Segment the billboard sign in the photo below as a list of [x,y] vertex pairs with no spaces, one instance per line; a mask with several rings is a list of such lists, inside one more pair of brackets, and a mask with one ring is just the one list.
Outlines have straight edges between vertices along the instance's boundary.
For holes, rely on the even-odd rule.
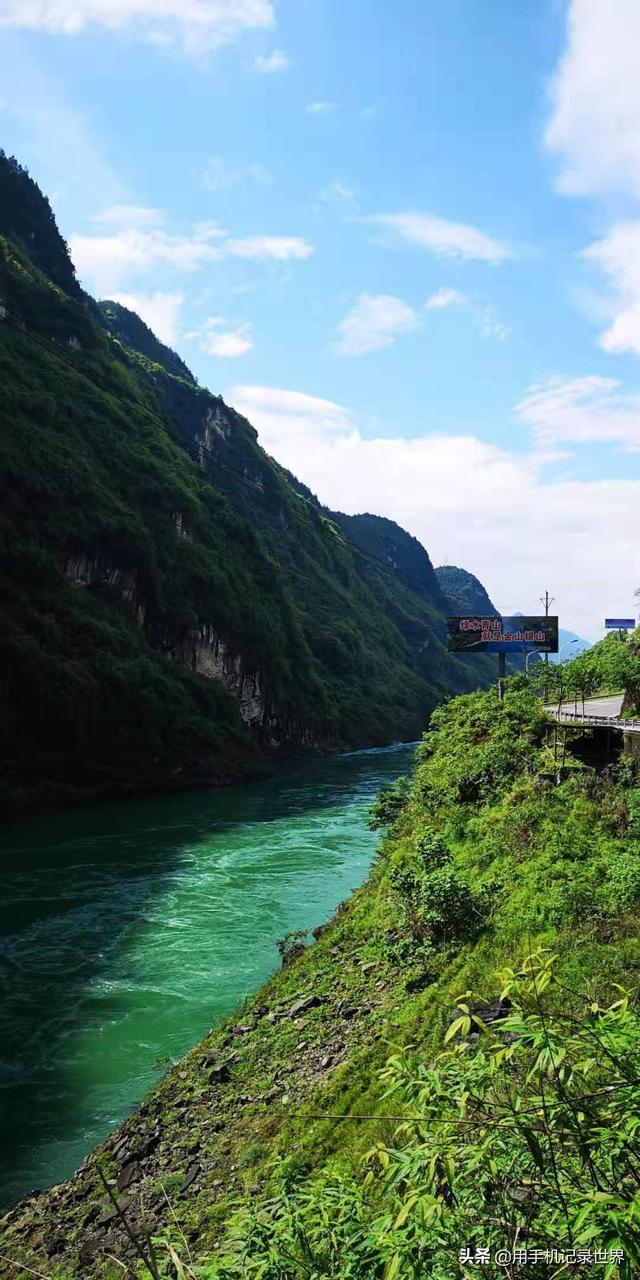
[[494,617],[483,617],[479,615],[450,617],[447,621],[448,638],[447,649],[454,652],[515,653],[531,652],[558,653],[558,616],[526,616],[518,614],[514,616]]
[[635,629],[636,624],[634,618],[605,618],[605,628],[618,630],[627,629]]

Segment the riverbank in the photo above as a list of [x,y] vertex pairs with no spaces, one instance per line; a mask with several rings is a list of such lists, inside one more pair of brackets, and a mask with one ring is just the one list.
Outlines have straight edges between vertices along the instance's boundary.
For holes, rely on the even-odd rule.
[[362,745],[329,740],[323,744],[272,747],[264,751],[248,738],[226,752],[224,762],[214,757],[202,756],[176,764],[170,760],[149,759],[128,776],[108,776],[75,782],[68,778],[54,779],[46,773],[43,780],[39,774],[39,767],[34,770],[34,778],[25,782],[24,771],[16,778],[11,777],[11,764],[0,765],[0,826],[15,821],[60,814],[94,806],[166,796],[179,796],[189,791],[219,790],[277,777],[286,767],[296,768],[305,762],[368,751],[377,751],[405,745],[403,741],[390,737],[384,740],[370,739]]
[[[502,981],[495,974],[539,946],[553,947],[562,984],[557,996],[563,1015],[578,1015],[585,1002],[615,997],[615,982],[631,983],[640,964],[640,878],[637,867],[640,793],[628,776],[607,779],[571,760],[559,786],[544,747],[545,710],[517,688],[499,705],[494,693],[460,698],[435,714],[411,792],[394,788],[376,805],[378,822],[389,830],[367,882],[337,912],[315,941],[169,1071],[136,1114],[90,1158],[72,1180],[14,1208],[0,1228],[0,1254],[66,1280],[122,1275],[121,1260],[135,1274],[144,1221],[163,1265],[169,1243],[211,1268],[211,1275],[243,1275],[242,1256],[258,1265],[263,1249],[292,1248],[282,1216],[282,1187],[286,1187],[286,1217],[317,1201],[316,1227],[339,1219],[354,1251],[364,1246],[354,1237],[359,1220],[367,1227],[373,1277],[384,1272],[384,1251],[377,1252],[375,1222],[393,1221],[401,1207],[382,1177],[364,1182],[363,1153],[407,1141],[398,1133],[397,1103],[385,1096],[379,1072],[396,1046],[413,1045],[424,1065],[436,1056],[463,990],[486,997],[474,1010],[495,1009]],[[429,1259],[438,1246],[409,1205],[396,1247],[410,1260],[422,1231]],[[479,1202],[470,1208],[469,1227],[482,1221],[487,1209],[478,1185]],[[444,1231],[449,1211],[444,1183],[436,1197]],[[346,1186],[360,1217],[341,1216]],[[292,1280],[305,1276],[304,1260],[292,1260]],[[479,1158],[470,1128],[468,1158]],[[442,1274],[464,1275],[452,1261]],[[256,1212],[263,1224],[253,1232]]]
[[0,886],[0,962],[6,975],[0,1014],[0,1206],[32,1189],[65,1179],[143,1099],[165,1069],[226,1016],[279,966],[277,939],[291,930],[313,927],[329,917],[337,904],[365,879],[377,840],[367,829],[367,811],[377,792],[412,765],[413,748],[402,746],[287,764],[260,781],[233,788],[104,805],[5,826]]
[[134,800],[158,794],[179,794],[185,791],[206,788],[217,789],[249,782],[269,772],[270,763],[267,757],[261,757],[247,750],[246,755],[223,765],[218,761],[202,759],[172,767],[168,761],[161,769],[156,762],[149,760],[145,774],[128,777],[96,779],[91,782],[77,784],[70,778],[55,779],[49,776],[44,779],[25,780],[24,771],[14,780],[8,767],[0,788],[0,822],[31,818],[43,815],[55,815],[72,809],[129,799]]
[[[108,1255],[133,1263],[139,1260],[120,1213],[139,1231],[142,1215],[152,1235],[167,1226],[167,1197],[177,1207],[187,1239],[212,1248],[233,1203],[246,1185],[261,1182],[264,1165],[274,1153],[304,1149],[310,1122],[297,1109],[330,1109],[342,1096],[356,1062],[380,1057],[387,1024],[391,974],[383,961],[371,959],[366,940],[367,892],[361,891],[338,912],[333,923],[317,941],[172,1068],[134,1116],[101,1146],[69,1182],[14,1207],[0,1231],[0,1253],[46,1269],[63,1262],[73,1277],[109,1272]],[[337,1144],[337,1126],[328,1122],[323,1144],[327,1153]],[[107,1197],[100,1170],[115,1192],[118,1211]],[[0,1276],[7,1280],[16,1274],[0,1262]]]

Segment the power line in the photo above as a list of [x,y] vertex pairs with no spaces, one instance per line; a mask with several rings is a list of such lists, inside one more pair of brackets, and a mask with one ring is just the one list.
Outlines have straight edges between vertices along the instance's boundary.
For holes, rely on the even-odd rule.
[[[30,326],[16,321],[6,315],[0,322],[8,324],[19,332],[21,336],[32,342],[47,353],[53,355],[76,375],[84,378],[90,385],[115,402],[123,406],[129,411],[143,412],[166,432],[173,444],[180,448],[202,466],[202,455],[210,457],[218,469],[230,475],[236,480],[264,496],[264,486],[222,460],[204,443],[184,438],[176,440],[167,421],[158,413],[143,403],[129,400],[103,384],[79,362],[72,361],[60,348],[54,339],[48,339]],[[426,585],[409,575],[403,574],[402,578],[383,560],[371,553],[365,551],[347,538],[350,551],[403,585],[411,584],[418,593],[424,591]],[[297,515],[301,522],[314,532],[319,531],[301,511],[297,511]],[[195,384],[189,384],[196,390],[203,390]]]

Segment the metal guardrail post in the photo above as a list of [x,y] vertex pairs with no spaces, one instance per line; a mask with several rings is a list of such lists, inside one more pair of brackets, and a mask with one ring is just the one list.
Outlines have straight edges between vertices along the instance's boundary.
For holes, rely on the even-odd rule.
[[550,713],[558,723],[564,723],[572,721],[578,724],[615,728],[623,732],[640,733],[640,720],[627,720],[620,717],[608,717],[595,715],[587,713],[583,715],[568,710],[561,713],[558,709],[553,709]]

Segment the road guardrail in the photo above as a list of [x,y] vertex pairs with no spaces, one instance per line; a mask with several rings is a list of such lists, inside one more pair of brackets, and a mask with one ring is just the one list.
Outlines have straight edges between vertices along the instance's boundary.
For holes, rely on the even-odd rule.
[[572,711],[554,709],[549,712],[559,723],[574,723],[588,726],[614,728],[625,732],[640,733],[640,720],[632,720],[619,717],[607,717]]

